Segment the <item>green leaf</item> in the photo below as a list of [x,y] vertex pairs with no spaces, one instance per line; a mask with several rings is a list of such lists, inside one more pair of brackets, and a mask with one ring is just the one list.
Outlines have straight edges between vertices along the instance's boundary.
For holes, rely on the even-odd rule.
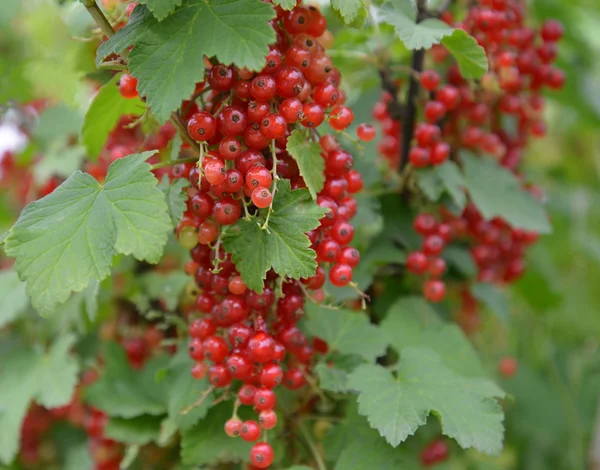
[[86,401],[97,408],[105,412],[112,417],[133,418],[144,415],[156,416],[165,414],[167,410],[165,403],[166,386],[162,381],[159,385],[156,381],[156,373],[166,366],[168,359],[164,356],[159,356],[147,362],[142,370],[133,370],[129,364],[124,350],[115,343],[107,343],[104,352],[105,370],[99,379],[86,390]]
[[120,93],[117,85],[121,75],[115,75],[110,81],[103,85],[95,96],[85,116],[81,130],[81,141],[87,150],[88,155],[91,159],[96,160],[105,144],[109,135],[113,130],[122,115],[140,116],[145,112],[146,106],[144,102],[138,97],[131,99],[124,98]]
[[48,145],[57,140],[63,140],[65,137],[76,136],[81,125],[82,117],[79,112],[63,104],[57,105],[43,110],[39,117],[36,127],[33,132],[33,136],[36,141],[42,145]]
[[181,430],[187,430],[194,426],[198,421],[206,416],[214,400],[212,392],[206,397],[200,406],[195,407],[185,414],[181,412],[194,404],[203,394],[208,389],[210,385],[206,379],[198,380],[194,379],[190,372],[194,362],[189,357],[186,347],[180,347],[177,354],[172,360],[169,366],[165,380],[170,386],[167,403],[169,419]]
[[309,467],[301,465],[302,466],[296,466],[290,467],[286,470],[314,470],[310,467]]
[[285,10],[292,10],[296,5],[296,0],[273,0],[273,4],[280,7]]
[[540,233],[550,233],[551,229],[546,212],[542,204],[532,195],[522,188],[521,184],[512,173],[492,160],[487,158],[478,158],[463,152],[461,158],[463,163],[466,185],[472,200],[483,216],[487,219],[501,217],[516,228],[533,231]]
[[193,465],[213,464],[217,461],[225,462],[247,460],[252,444],[239,439],[230,439],[223,431],[223,423],[231,417],[232,407],[231,403],[222,403],[212,408],[205,419],[198,422],[196,426],[182,433],[181,446],[181,457],[184,464]]
[[403,297],[391,306],[386,317],[381,324],[381,328],[388,336],[392,347],[399,353],[406,348],[426,348],[438,353],[444,364],[455,373],[468,377],[486,377],[485,372],[478,355],[471,343],[459,327],[454,324],[443,323],[427,302],[423,299],[418,297]]
[[443,38],[442,43],[454,57],[457,61],[462,76],[466,79],[478,79],[483,77],[488,70],[488,60],[484,48],[478,44],[476,40],[462,29],[455,29],[452,35]]
[[32,167],[34,178],[38,184],[42,184],[49,180],[50,177],[55,176],[66,178],[79,169],[85,159],[85,150],[80,146],[67,145],[67,141],[59,141],[49,145],[47,150],[37,162]]
[[393,26],[397,35],[404,44],[406,48],[411,50],[420,49],[429,49],[435,44],[440,43],[443,38],[452,34],[454,30],[441,20],[428,18],[421,22],[416,23],[416,12],[410,2],[401,0],[392,0],[382,6],[381,13],[381,17],[382,21]]
[[181,5],[183,0],[140,0],[139,3],[147,5],[148,9],[151,11],[158,21],[162,21],[168,16],[172,14],[175,10],[175,8]]
[[156,180],[150,171],[150,165],[144,162],[154,152],[145,152],[117,160],[110,165],[104,185],[100,184],[88,174],[78,171],[71,176],[52,193],[44,198],[28,204],[4,241],[6,253],[16,259],[15,267],[21,279],[27,281],[27,291],[35,308],[43,315],[49,314],[73,292],[82,291],[89,283],[90,279],[102,280],[109,275],[113,257],[116,253],[131,254],[137,259],[155,263],[160,259],[171,226],[163,194],[156,186]]
[[335,466],[334,470],[370,470],[374,469],[381,470],[394,470],[407,468],[402,465],[404,459],[397,449],[393,448],[384,440],[380,438],[369,438],[371,439],[358,440],[354,441],[343,450]]
[[314,369],[318,377],[320,386],[324,389],[337,393],[344,393],[348,391],[348,375],[346,371],[332,367],[331,367],[324,363],[319,363]]
[[474,297],[482,302],[504,322],[507,323],[510,316],[508,300],[505,294],[492,284],[486,283],[477,283],[472,286],[471,291]]
[[465,207],[467,200],[464,187],[465,187],[464,178],[457,164],[451,161],[448,161],[441,165],[418,171],[418,178],[417,182],[419,186],[432,202],[437,202],[445,191],[449,194],[457,206],[461,210]]
[[359,15],[362,11],[366,10],[366,6],[362,0],[331,0],[331,5],[333,9],[339,12],[343,19],[346,24],[352,23]]
[[166,273],[154,271],[142,275],[140,281],[145,291],[149,298],[154,300],[163,299],[168,310],[175,310],[178,304],[179,297],[191,278],[185,272],[181,271],[173,271]]
[[135,445],[131,446],[128,446],[125,451],[123,458],[120,464],[120,470],[125,470],[131,467],[137,459],[139,455],[140,449],[139,445]]
[[223,247],[230,254],[242,278],[250,289],[260,293],[263,291],[263,282],[268,271],[273,268],[279,275],[297,279],[313,276],[317,267],[315,251],[310,248],[310,241],[305,233],[317,227],[320,219],[326,211],[312,201],[307,189],[291,190],[289,180],[281,180],[278,185],[278,190],[274,197],[273,212],[269,220],[268,230],[260,229],[266,217],[267,210],[262,210],[258,219],[247,220],[242,219],[230,227],[223,238]]
[[384,354],[388,344],[388,340],[385,334],[378,326],[371,324],[367,315],[363,312],[358,312],[342,309],[337,310],[327,309],[311,303],[306,305],[307,318],[305,324],[309,333],[322,339],[328,343],[330,350],[337,351],[343,354],[355,354],[367,360],[372,361]]
[[146,7],[137,7],[132,14],[129,23],[98,48],[97,59],[99,65],[107,55],[120,52],[135,43],[134,49],[129,53],[130,73],[139,80],[138,89],[141,96],[145,96],[154,116],[161,122],[165,122],[173,111],[179,107],[182,101],[191,95],[197,82],[201,81],[204,75],[204,56],[215,57],[219,62],[227,64],[235,63],[239,67],[246,67],[252,70],[260,70],[264,65],[269,44],[275,43],[275,34],[268,22],[276,16],[272,6],[258,0],[213,0],[209,3],[204,0],[184,0],[182,4],[167,20],[160,22],[152,16]]
[[426,349],[407,348],[402,351],[396,377],[381,366],[361,365],[350,376],[349,387],[359,392],[359,414],[366,416],[371,426],[379,431],[391,445],[397,446],[426,422],[429,414],[433,413],[440,421],[443,434],[455,439],[462,448],[473,447],[482,452],[495,454],[501,452],[503,437],[503,412],[495,398],[504,396],[494,384],[488,380],[464,378],[456,374],[445,366],[438,355]]
[[186,208],[187,193],[183,189],[189,186],[189,180],[181,178],[176,179],[171,183],[168,176],[164,174],[162,181],[158,186],[164,193],[169,215],[174,226],[178,224]]
[[28,302],[25,283],[21,282],[16,272],[12,269],[0,271],[0,298],[2,301],[0,304],[0,328],[17,318],[26,309]]
[[78,369],[77,362],[68,352],[74,341],[74,336],[67,335],[54,342],[46,353],[26,347],[15,348],[8,353],[1,356],[0,365],[0,437],[0,462],[8,464],[12,461],[18,450],[21,424],[31,401],[35,399],[41,404],[50,407],[56,407],[66,405],[71,399],[77,379]]
[[313,199],[317,199],[317,193],[322,190],[325,180],[325,175],[324,170],[325,166],[325,162],[321,154],[322,150],[319,144],[311,140],[308,130],[294,130],[288,139],[287,146],[288,153],[296,160],[300,172]]
[[456,246],[451,245],[444,249],[442,256],[447,262],[455,267],[462,274],[467,277],[475,277],[477,273],[477,267],[470,253],[466,247]]
[[107,437],[116,441],[129,445],[144,445],[156,440],[160,432],[161,422],[163,418],[159,416],[142,415],[131,419],[126,419],[111,417],[106,426],[105,433]]

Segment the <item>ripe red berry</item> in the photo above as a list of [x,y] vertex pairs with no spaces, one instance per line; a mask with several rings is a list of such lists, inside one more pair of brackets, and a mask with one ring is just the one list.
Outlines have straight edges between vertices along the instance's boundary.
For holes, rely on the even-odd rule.
[[518,367],[518,363],[514,357],[506,356],[501,359],[498,364],[498,370],[501,375],[506,378],[511,378],[517,373]]
[[346,129],[352,122],[354,118],[354,114],[350,108],[346,106],[336,106],[331,112],[329,122],[332,128],[339,131]]
[[213,66],[210,71],[208,77],[208,81],[210,86],[213,90],[223,92],[231,90],[235,82],[235,75],[231,67],[220,65]]
[[240,434],[241,429],[242,425],[242,421],[236,418],[232,418],[227,421],[226,422],[224,426],[225,432],[228,436],[233,437],[238,437]]
[[271,445],[265,442],[260,442],[255,444],[252,448],[250,452],[250,459],[252,464],[256,467],[260,469],[266,468],[270,466],[274,459],[274,453]]
[[257,422],[252,420],[248,420],[243,422],[241,426],[239,435],[244,441],[251,442],[256,441],[260,436],[260,427]]
[[263,209],[269,207],[273,199],[273,196],[270,190],[264,187],[257,187],[252,190],[251,199],[253,204],[260,209]]
[[420,76],[420,80],[421,86],[428,91],[432,91],[436,89],[440,82],[440,76],[436,71],[432,70],[424,70]]
[[333,285],[338,287],[342,287],[350,283],[352,279],[352,268],[349,264],[337,263],[331,269],[329,274],[329,278]]
[[444,282],[436,279],[432,279],[425,282],[424,287],[424,294],[427,299],[432,302],[440,302],[445,297],[446,291],[446,287]]
[[426,271],[428,264],[427,256],[424,253],[417,251],[409,253],[406,265],[408,270],[412,273],[418,275],[422,274]]
[[256,409],[260,411],[267,410],[271,410],[275,408],[276,402],[276,396],[274,392],[270,389],[258,389],[254,396],[254,405]]
[[248,347],[248,355],[253,361],[263,363],[272,361],[274,355],[275,343],[272,337],[263,332],[258,332],[249,340]]
[[259,421],[260,426],[264,429],[268,430],[272,429],[276,426],[277,422],[277,415],[275,411],[271,410],[265,410],[260,412],[258,421]]
[[421,461],[424,467],[428,467],[432,466],[436,464],[444,461],[448,458],[449,452],[448,446],[445,441],[439,439],[432,442],[426,446],[423,450],[421,454]]
[[363,141],[368,142],[372,141],[376,135],[376,131],[374,127],[370,124],[365,123],[361,123],[358,127],[356,131],[358,138]]
[[129,99],[134,98],[138,96],[137,88],[138,80],[129,74],[125,73],[120,77],[118,88],[121,95],[125,98]]
[[189,133],[191,137],[198,141],[207,141],[213,138],[217,129],[217,124],[215,118],[209,113],[202,111],[194,114],[189,120],[187,124],[188,133]]

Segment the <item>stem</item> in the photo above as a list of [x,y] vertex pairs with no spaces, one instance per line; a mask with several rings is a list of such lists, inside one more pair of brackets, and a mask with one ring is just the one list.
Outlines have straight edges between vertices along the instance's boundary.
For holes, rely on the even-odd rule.
[[328,470],[319,451],[311,435],[306,429],[303,424],[298,424],[297,428],[299,429],[307,444],[315,460],[318,470]]
[[193,409],[200,406],[209,395],[214,391],[215,388],[216,387],[212,386],[205,390],[199,399],[194,403],[180,412],[180,414],[184,414],[184,415],[188,413]]
[[110,23],[102,11],[98,6],[95,0],[82,0],[83,4],[90,14],[98,26],[107,37],[110,38],[115,34],[115,31]]
[[106,61],[102,63],[98,66],[99,69],[118,70],[127,70],[127,66],[125,62],[121,59],[117,59],[117,60],[110,61]]
[[[412,73],[409,80],[409,88],[406,97],[406,111],[402,125],[402,137],[401,154],[400,171],[408,164],[411,142],[414,131],[416,112],[416,102],[420,87],[419,82]],[[425,49],[421,49],[413,51],[411,66],[412,70],[417,73],[421,73],[423,69],[425,53]],[[417,0],[417,23],[422,22],[426,13],[426,0]]]
[[277,164],[276,149],[275,140],[272,140],[270,145],[272,154],[273,164],[272,175],[273,173],[273,180],[272,199],[268,209],[267,217],[264,223],[260,228],[264,230],[268,228],[268,224],[270,216],[273,211],[273,202],[274,202],[277,190],[277,183],[279,179],[277,175]]
[[198,159],[194,157],[189,157],[187,158],[180,159],[174,160],[170,160],[158,163],[151,166],[151,171],[162,168],[182,163],[195,163]]

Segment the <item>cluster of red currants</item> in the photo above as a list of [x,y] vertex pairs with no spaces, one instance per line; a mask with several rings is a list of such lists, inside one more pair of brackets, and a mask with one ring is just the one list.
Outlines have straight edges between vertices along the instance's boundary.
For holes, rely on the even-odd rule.
[[[519,176],[519,163],[530,136],[545,135],[545,126],[542,116],[544,101],[540,94],[543,88],[560,89],[565,81],[564,73],[552,65],[557,55],[556,43],[563,35],[562,25],[554,20],[547,20],[538,31],[524,24],[525,4],[518,0],[478,0],[469,10],[462,22],[455,22],[448,11],[441,16],[444,21],[473,35],[486,52],[490,68],[477,87],[473,87],[461,75],[456,64],[451,63],[448,51],[439,44],[430,51],[430,58],[444,73],[428,69],[419,74],[419,83],[424,93],[418,101],[423,111],[416,126],[408,160],[414,168],[440,165],[463,150],[491,155],[502,165]],[[424,286],[425,296],[432,301],[440,301],[445,295],[445,285],[439,278],[445,270],[445,264],[439,257],[445,245],[452,240],[462,240],[470,244],[472,256],[479,270],[478,279],[485,282],[511,282],[521,276],[525,268],[523,257],[525,248],[537,239],[537,234],[516,229],[502,219],[485,220],[473,204],[469,204],[458,218],[442,207],[439,212],[440,223],[432,214],[419,214],[414,223],[415,230],[424,237],[422,249],[409,255],[407,267],[410,272],[430,275]],[[396,168],[400,163],[401,122],[392,119],[387,109],[393,96],[386,93],[373,109],[373,115],[381,124],[384,136],[378,147],[380,153]],[[535,196],[539,196],[537,188],[524,187]],[[448,83],[442,84],[442,75]]]
[[[327,344],[318,338],[308,339],[296,324],[304,312],[305,299],[322,299],[322,288],[326,280],[325,266],[329,266],[329,279],[336,287],[351,283],[353,269],[360,260],[359,251],[349,246],[355,231],[350,221],[358,208],[352,196],[363,188],[362,176],[353,168],[353,159],[333,135],[319,136],[316,129],[326,120],[334,130],[342,131],[352,123],[354,113],[344,105],[345,95],[339,87],[341,78],[322,45],[327,37],[326,21],[317,8],[300,5],[288,12],[276,7],[277,17],[272,23],[278,39],[266,57],[264,69],[257,72],[219,64],[210,66],[205,80],[197,84],[194,97],[183,105],[189,134],[200,145],[200,159],[196,165],[181,163],[172,168],[172,177],[190,180],[188,207],[176,231],[180,245],[192,252],[185,271],[194,278],[197,289],[194,311],[203,316],[191,320],[189,354],[195,362],[191,373],[197,380],[207,376],[212,387],[221,389],[240,384],[232,417],[225,425],[225,433],[255,443],[264,431],[264,438],[252,447],[250,459],[254,468],[267,468],[275,457],[265,434],[277,424],[275,388],[281,384],[294,391],[305,384],[315,352],[327,352]],[[262,294],[248,289],[231,258],[220,246],[222,227],[234,224],[243,214],[250,216],[260,210],[270,212],[278,180],[288,179],[293,190],[306,186],[295,161],[285,149],[292,129],[308,129],[308,138],[320,143],[325,166],[325,181],[316,203],[327,210],[318,228],[307,233],[320,265],[312,277],[300,280],[282,280],[272,271],[268,272]],[[252,406],[258,413],[258,420],[241,421],[236,412],[241,405]],[[361,125],[357,131],[359,138],[369,141],[375,137],[373,126]],[[281,295],[276,295],[276,286],[281,286]],[[195,102],[201,96],[202,108]]]

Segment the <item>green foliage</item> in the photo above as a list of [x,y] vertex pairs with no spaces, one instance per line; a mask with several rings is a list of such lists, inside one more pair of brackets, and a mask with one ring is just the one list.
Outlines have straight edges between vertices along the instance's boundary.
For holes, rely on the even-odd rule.
[[152,271],[143,275],[140,280],[142,286],[147,296],[151,299],[156,300],[163,299],[168,310],[175,310],[178,304],[179,298],[190,278],[184,272],[174,271],[167,273],[163,273]]
[[471,199],[485,218],[501,217],[514,227],[544,233],[552,232],[546,213],[542,204],[532,195],[524,189],[514,175],[491,160],[486,158],[478,158],[464,153],[460,156],[464,166],[465,183]]
[[159,416],[142,415],[131,419],[115,418],[111,418],[108,422],[105,429],[105,433],[107,437],[116,441],[129,445],[144,445],[156,440],[159,434],[162,418]]
[[405,348],[401,354],[401,359],[396,369],[396,377],[389,371],[380,366],[372,365],[361,365],[350,375],[349,387],[359,392],[359,413],[367,417],[371,426],[379,431],[391,445],[397,446],[424,424],[428,415],[432,413],[440,420],[443,434],[454,438],[462,448],[473,447],[480,451],[488,453],[499,453],[502,447],[503,433],[503,413],[495,398],[505,396],[494,384],[487,380],[461,377],[445,366],[437,354],[427,349]]
[[350,24],[354,22],[360,14],[365,14],[366,8],[366,3],[362,0],[332,0],[331,3],[332,8],[338,12],[341,16],[346,24]]
[[117,32],[111,39],[100,46],[97,57],[98,64],[110,54],[120,52],[133,44],[137,44],[128,56],[130,73],[139,80],[138,89],[140,95],[145,96],[154,116],[161,122],[165,122],[173,111],[179,107],[182,101],[192,94],[196,82],[201,80],[205,67],[204,56],[215,56],[220,62],[256,70],[262,68],[269,44],[275,41],[274,31],[267,23],[275,16],[272,7],[258,0],[240,0],[236,2],[225,0],[214,0],[208,3],[203,0],[184,0],[181,6],[165,21],[160,22],[143,6],[135,8],[128,24]]
[[154,152],[146,152],[117,160],[109,167],[105,183],[101,185],[88,174],[77,171],[49,196],[28,205],[4,241],[6,253],[17,259],[15,266],[20,277],[27,282],[27,293],[31,298],[33,306],[43,315],[49,314],[73,292],[79,292],[89,284],[90,279],[102,280],[109,274],[113,256],[117,253],[130,254],[141,260],[156,262],[160,259],[171,226],[162,192],[156,186],[156,180],[149,170],[151,166],[144,161]]
[[472,295],[479,300],[485,305],[504,322],[508,322],[510,315],[508,301],[505,294],[498,288],[490,284],[482,283],[477,283],[472,286]]
[[12,270],[5,270],[0,272],[0,297],[3,301],[0,305],[0,327],[4,326],[12,321],[25,311],[28,305],[28,300],[26,294],[26,284],[20,281],[16,272]]
[[175,8],[180,6],[184,0],[141,0],[139,3],[146,5],[159,22],[161,21],[174,12]]
[[319,379],[319,384],[323,389],[338,393],[344,393],[348,391],[348,375],[346,371],[331,367],[324,363],[319,363],[314,369]]
[[475,79],[482,78],[484,74],[488,71],[488,60],[484,48],[480,46],[474,38],[461,29],[456,29],[451,35],[443,38],[441,42],[450,52],[457,61],[462,76],[467,79]]
[[439,44],[444,37],[452,35],[454,30],[441,20],[429,18],[417,23],[416,18],[417,13],[411,2],[400,0],[390,0],[381,8],[381,17],[382,21],[393,26],[397,35],[407,49],[413,50],[418,49],[429,49],[435,44]]
[[88,156],[93,160],[97,159],[107,139],[109,134],[115,127],[121,116],[125,115],[136,116],[140,116],[145,113],[146,108],[145,103],[138,97],[131,99],[124,98],[120,93],[117,85],[121,75],[115,75],[112,79],[102,86],[94,98],[85,116],[81,130],[81,141],[86,148]]
[[273,0],[273,4],[279,6],[285,10],[289,10],[293,9],[296,5],[296,0]]
[[337,351],[343,354],[356,354],[367,360],[372,361],[384,354],[388,343],[385,333],[378,327],[370,323],[368,317],[362,312],[355,312],[343,309],[335,310],[329,309],[313,304],[306,304],[307,319],[305,325],[309,333],[322,339],[328,343],[330,350]]
[[17,452],[19,441],[21,423],[32,399],[47,407],[56,407],[65,405],[70,401],[77,379],[79,368],[77,362],[69,352],[75,340],[74,336],[68,335],[57,339],[45,353],[29,347],[19,346],[0,356],[0,433],[3,437],[0,441],[0,463],[10,464]]
[[325,211],[312,201],[308,190],[304,189],[292,191],[288,180],[279,181],[278,192],[274,196],[273,211],[268,224],[268,229],[262,229],[268,209],[262,210],[259,218],[250,220],[242,219],[234,224],[226,231],[223,241],[223,248],[232,255],[232,260],[236,265],[242,278],[249,288],[260,293],[263,289],[263,282],[270,268],[282,276],[288,276],[294,279],[306,278],[314,275],[317,265],[315,260],[316,254],[310,247],[310,242],[305,232],[316,228]]
[[460,211],[465,207],[467,200],[464,188],[465,185],[464,178],[457,164],[451,161],[444,162],[444,164],[427,169],[420,170],[418,173],[418,178],[417,182],[419,186],[430,200],[434,202],[439,200],[444,193],[448,193]]
[[183,190],[189,186],[189,181],[182,178],[176,179],[171,183],[167,175],[164,175],[162,180],[158,186],[163,191],[167,205],[169,215],[173,224],[176,225],[182,217],[186,207],[187,193]]
[[324,169],[326,164],[321,154],[322,150],[319,144],[310,140],[309,129],[303,130],[294,130],[288,139],[287,146],[288,153],[296,160],[300,172],[313,199],[316,199],[318,193],[322,190],[325,179]]

